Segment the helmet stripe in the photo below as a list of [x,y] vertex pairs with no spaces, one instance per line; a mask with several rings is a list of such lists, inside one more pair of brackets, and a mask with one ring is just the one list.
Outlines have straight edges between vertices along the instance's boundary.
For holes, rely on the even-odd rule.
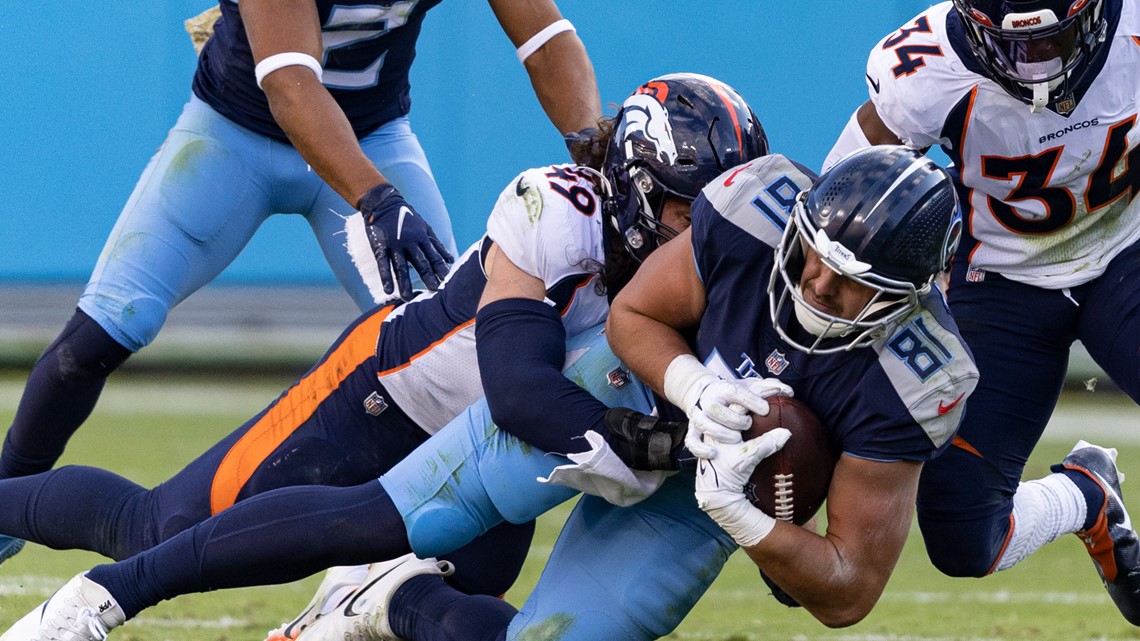
[[710,83],[713,89],[721,100],[725,105],[732,119],[737,142],[737,148],[743,150],[742,130],[737,113],[737,108],[733,103],[731,99],[723,87],[716,83]]

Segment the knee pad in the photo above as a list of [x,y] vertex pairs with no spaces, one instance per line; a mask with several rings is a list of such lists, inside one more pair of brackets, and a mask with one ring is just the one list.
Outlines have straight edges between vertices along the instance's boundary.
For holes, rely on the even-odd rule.
[[100,325],[113,339],[132,352],[136,352],[153,342],[166,320],[169,310],[168,306],[160,300],[136,293],[136,297],[125,301],[119,298],[100,295],[83,295],[80,302],[80,308]]

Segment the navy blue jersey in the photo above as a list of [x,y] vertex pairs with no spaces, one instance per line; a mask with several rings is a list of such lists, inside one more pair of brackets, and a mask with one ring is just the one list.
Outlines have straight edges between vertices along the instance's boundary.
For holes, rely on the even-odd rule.
[[[359,139],[389,121],[410,111],[409,70],[415,55],[415,46],[426,12],[443,0],[315,0],[322,28],[324,84],[346,115]],[[252,53],[236,0],[221,0],[221,16],[215,24],[214,33],[203,49],[193,83],[193,92],[224,116],[255,132],[287,142],[287,138],[272,116],[266,97],[255,81]]]
[[[707,307],[696,334],[694,347],[699,358],[721,376],[737,378],[753,376],[778,378],[791,386],[797,398],[806,402],[829,428],[833,444],[849,455],[878,461],[927,461],[949,444],[960,422],[965,399],[976,383],[978,373],[938,291],[924,297],[922,305],[871,346],[833,354],[807,354],[786,344],[772,326],[767,290],[775,259],[774,248],[779,242],[796,193],[812,184],[814,176],[800,165],[774,154],[729,172],[706,187],[692,207],[692,245],[697,269],[706,289]],[[788,319],[789,332],[803,331],[792,317]]]

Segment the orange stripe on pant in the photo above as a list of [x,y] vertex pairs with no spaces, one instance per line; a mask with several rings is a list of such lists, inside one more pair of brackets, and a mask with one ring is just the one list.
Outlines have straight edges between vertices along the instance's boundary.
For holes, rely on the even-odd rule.
[[379,311],[359,324],[326,358],[321,364],[286,392],[234,445],[222,460],[215,474],[211,488],[211,513],[215,514],[233,505],[240,491],[264,460],[300,426],[311,417],[321,403],[363,362],[375,355],[380,325],[393,308],[389,306]]

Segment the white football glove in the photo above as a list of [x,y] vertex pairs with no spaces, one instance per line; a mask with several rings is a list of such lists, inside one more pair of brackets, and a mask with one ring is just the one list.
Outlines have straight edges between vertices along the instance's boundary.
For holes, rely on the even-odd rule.
[[753,506],[742,492],[753,471],[760,461],[781,449],[790,437],[790,431],[784,428],[776,428],[754,439],[743,441],[738,432],[736,443],[709,441],[692,428],[686,438],[686,445],[698,457],[695,490],[697,505],[715,521],[742,547],[749,547],[757,544],[771,532],[775,525],[775,519]]
[[766,399],[774,395],[792,396],[793,392],[791,388],[777,379],[768,378],[722,379],[706,367],[694,355],[685,354],[676,357],[667,367],[664,377],[664,391],[667,398],[685,412],[689,420],[690,427],[719,441],[730,442],[738,441],[740,432],[748,429],[751,424],[750,412],[766,416],[770,408]]

